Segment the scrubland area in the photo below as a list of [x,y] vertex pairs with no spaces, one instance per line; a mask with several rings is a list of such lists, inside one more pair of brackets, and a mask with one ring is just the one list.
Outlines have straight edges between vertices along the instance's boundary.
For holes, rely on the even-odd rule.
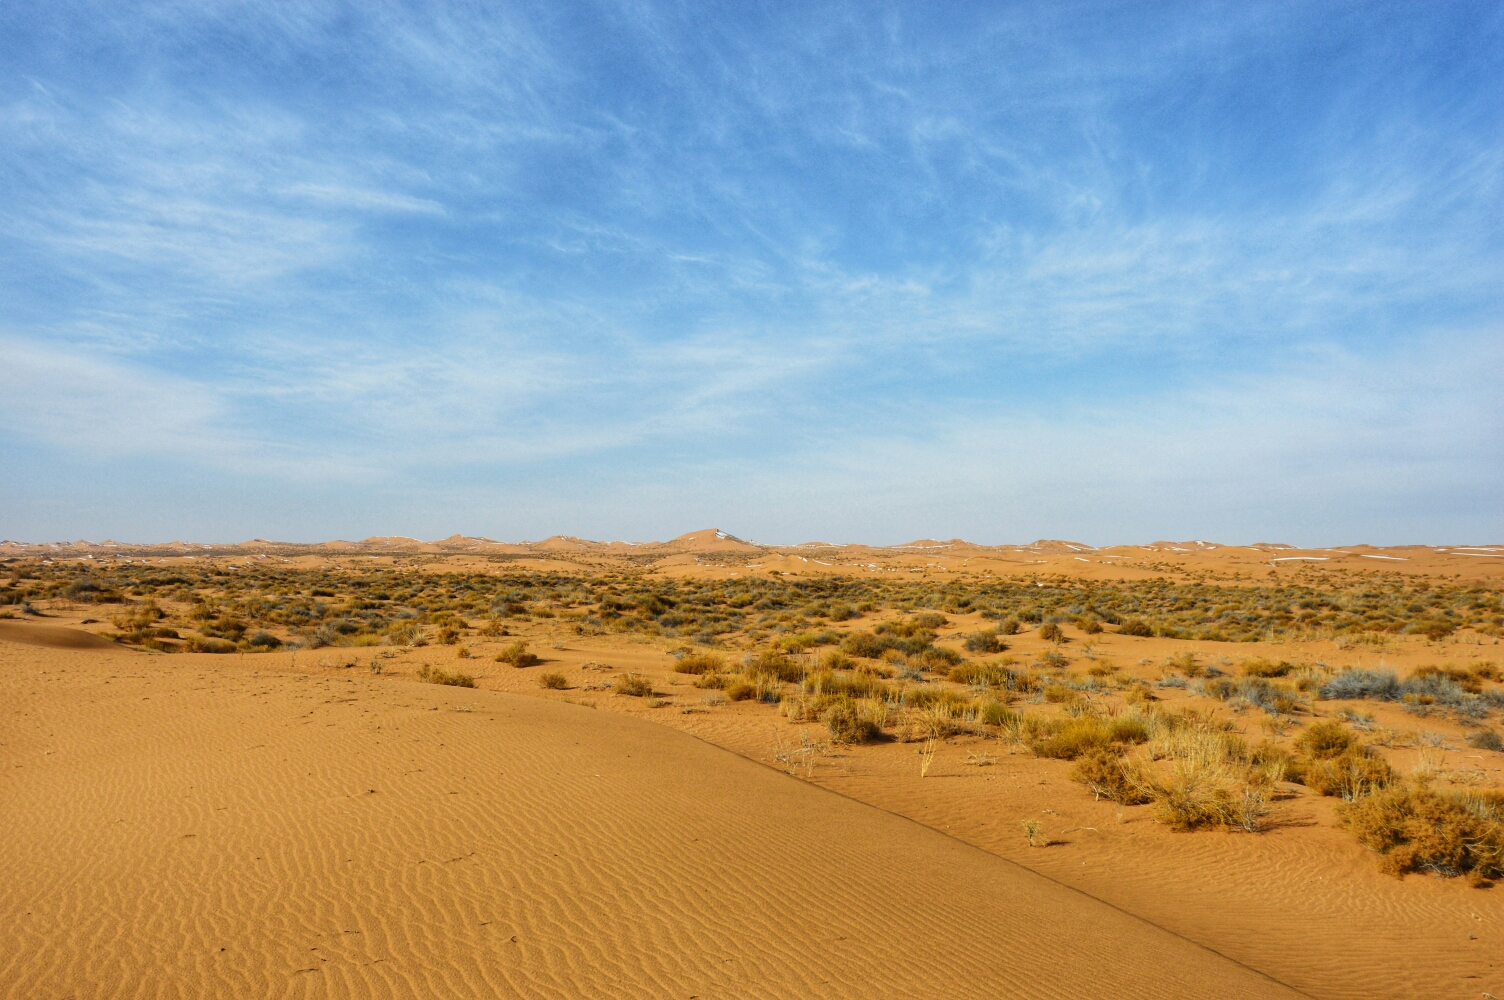
[[[558,711],[557,742],[631,722],[734,752],[775,788],[829,789],[882,810],[850,821],[857,841],[900,816],[995,863],[1105,904],[1075,930],[1088,948],[1106,914],[1127,913],[1170,939],[1234,960],[1208,973],[1211,982],[1245,968],[1312,996],[1458,996],[1498,990],[1504,939],[1495,881],[1504,876],[1504,669],[1502,588],[1486,573],[1359,572],[1171,573],[1108,580],[1035,573],[874,578],[852,573],[702,573],[628,561],[545,568],[434,558],[88,560],[13,558],[0,575],[0,649],[19,705],[44,675],[46,698],[68,700],[67,675],[81,676],[95,697],[127,669],[188,681],[199,697],[266,686],[389,705],[440,700],[446,725],[465,726],[468,713]],[[1028,925],[1039,906],[1018,887],[955,924]],[[785,833],[814,850],[846,850],[839,828],[810,839],[795,808]],[[1162,995],[1131,962],[1118,975],[1126,995]],[[646,851],[683,849],[672,803],[664,827]],[[493,730],[486,759],[505,772],[508,737]],[[674,779],[716,788],[724,762]],[[380,994],[372,979],[356,977],[330,995]],[[978,995],[996,995],[997,970],[973,969]],[[895,980],[891,995],[959,995]],[[558,958],[557,991],[569,993],[574,958]],[[758,995],[757,989],[725,981],[707,995]],[[0,986],[28,980],[12,958]],[[676,978],[642,979],[644,995]],[[270,968],[243,981],[273,983]],[[1118,927],[1115,948],[1138,934]]]

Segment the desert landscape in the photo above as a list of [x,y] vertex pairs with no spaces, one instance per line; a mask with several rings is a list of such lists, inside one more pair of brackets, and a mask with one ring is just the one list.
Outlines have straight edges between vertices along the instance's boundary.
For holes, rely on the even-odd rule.
[[763,546],[709,529],[662,543],[374,539],[313,545],[0,544],[0,672],[7,856],[0,864],[0,996],[21,998],[530,996],[833,997],[1153,996],[1488,997],[1504,987],[1504,751],[1499,738],[1504,707],[1504,546],[1303,549],[1190,542],[1096,548],[1078,543]]

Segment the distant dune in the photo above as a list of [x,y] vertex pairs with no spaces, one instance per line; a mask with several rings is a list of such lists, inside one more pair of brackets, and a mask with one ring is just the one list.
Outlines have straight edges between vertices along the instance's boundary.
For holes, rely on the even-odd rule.
[[1262,577],[1273,571],[1296,572],[1304,567],[1409,573],[1457,573],[1469,577],[1496,575],[1504,564],[1504,545],[1392,546],[1351,545],[1303,549],[1281,543],[1226,545],[1200,540],[1100,547],[1074,541],[1042,539],[1028,544],[981,545],[958,539],[922,539],[890,546],[809,542],[792,545],[761,545],[711,527],[665,541],[596,541],[558,534],[539,541],[507,542],[459,534],[431,542],[395,536],[306,544],[255,540],[230,544],[184,543],[137,545],[113,541],[40,543],[0,542],[0,559],[23,557],[115,559],[264,558],[335,560],[344,558],[486,560],[559,568],[622,565],[680,575],[727,576],[752,572],[794,575],[911,571],[940,573],[1059,574],[1088,579],[1142,579],[1177,573]]

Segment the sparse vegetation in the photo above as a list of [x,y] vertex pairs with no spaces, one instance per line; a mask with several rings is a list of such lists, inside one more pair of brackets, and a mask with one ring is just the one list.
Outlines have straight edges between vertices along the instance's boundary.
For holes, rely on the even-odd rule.
[[626,673],[621,675],[615,680],[612,690],[617,694],[641,698],[653,696],[654,692],[651,680],[636,673]]
[[553,690],[565,690],[569,688],[569,683],[567,677],[561,673],[553,672],[543,672],[538,678],[540,687]]
[[416,672],[416,676],[419,680],[429,683],[450,686],[470,688],[476,687],[476,678],[472,675],[456,671],[450,672],[423,663]]

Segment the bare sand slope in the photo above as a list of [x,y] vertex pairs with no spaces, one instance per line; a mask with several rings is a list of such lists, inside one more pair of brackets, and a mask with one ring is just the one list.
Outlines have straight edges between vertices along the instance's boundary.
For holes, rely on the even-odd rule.
[[0,808],[7,851],[0,860],[0,996],[22,998],[183,997],[1271,997],[1297,994],[1214,953],[935,831],[790,778],[689,736],[614,713],[488,691],[456,690],[383,678],[256,672],[252,660],[46,650],[0,643]]
[[110,640],[82,629],[25,622],[0,621],[0,641],[16,643],[46,648],[65,649],[119,649],[118,645]]

